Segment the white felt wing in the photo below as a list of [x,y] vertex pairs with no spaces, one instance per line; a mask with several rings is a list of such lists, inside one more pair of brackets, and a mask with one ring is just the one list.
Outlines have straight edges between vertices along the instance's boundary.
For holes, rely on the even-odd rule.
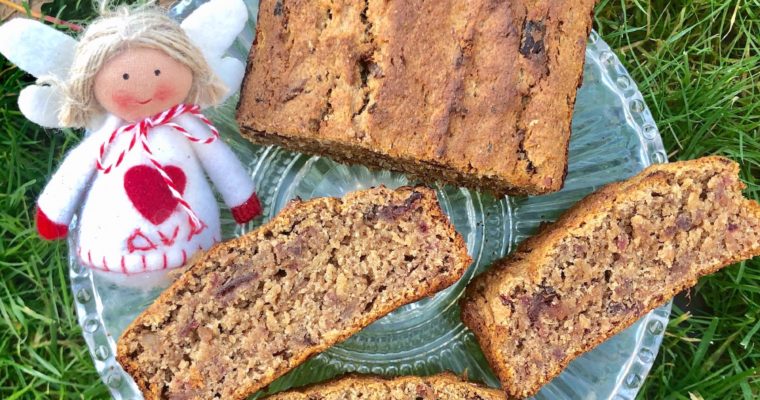
[[228,90],[224,98],[228,97],[239,89],[244,73],[244,65],[240,61],[230,57],[225,57],[225,54],[236,38],[244,28],[248,18],[248,9],[242,0],[212,0],[199,7],[184,20],[181,25],[195,45],[200,48],[210,66],[226,84]]
[[222,80],[227,88],[226,92],[220,101],[220,103],[224,102],[226,99],[239,90],[245,73],[245,65],[240,61],[232,57],[225,57],[211,64],[211,67],[214,71]]
[[37,77],[52,75],[61,78],[66,76],[73,60],[75,47],[77,43],[75,39],[40,22],[31,19],[15,18],[0,26],[0,52],[10,61],[23,70]]
[[19,95],[18,101],[19,109],[26,118],[39,125],[46,128],[61,128],[58,119],[58,114],[63,102],[63,97],[61,91],[51,86],[30,85],[22,90]]
[[[64,79],[67,75],[73,59],[75,48],[77,43],[75,39],[35,20],[15,18],[0,26],[0,53],[21,69],[37,77],[41,77],[49,75],[59,79]],[[57,118],[62,102],[62,95],[57,87],[32,85],[21,91],[18,102],[20,111],[31,121],[44,127],[53,128],[60,127]]]

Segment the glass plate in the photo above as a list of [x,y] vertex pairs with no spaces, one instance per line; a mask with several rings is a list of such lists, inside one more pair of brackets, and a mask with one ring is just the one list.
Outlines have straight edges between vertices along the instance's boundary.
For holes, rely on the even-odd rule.
[[[637,87],[611,50],[593,31],[587,46],[583,85],[578,91],[569,156],[569,171],[564,189],[556,194],[524,198],[507,197],[499,198],[458,187],[435,185],[442,206],[466,241],[474,263],[458,283],[432,297],[398,309],[342,343],[316,356],[269,386],[269,393],[327,379],[346,372],[372,373],[381,375],[428,374],[449,370],[495,387],[499,384],[486,362],[471,332],[461,324],[457,300],[472,277],[485,270],[491,262],[509,253],[521,241],[533,233],[541,222],[552,220],[576,201],[606,183],[627,178],[652,163],[667,161],[658,131]],[[286,202],[296,196],[306,199],[319,196],[338,196],[350,191],[382,184],[392,187],[412,183],[402,174],[339,164],[324,158],[307,156],[273,147],[253,146],[240,138],[233,119],[235,98],[210,114],[226,140],[249,167],[265,207],[265,220],[273,217]],[[98,372],[116,400],[141,398],[139,390],[114,358],[116,340],[122,331],[165,287],[167,279],[151,277],[119,286],[76,262],[75,254],[70,254],[70,277],[79,321]],[[656,356],[670,312],[670,302],[646,315],[633,326],[571,363],[567,369],[538,393],[537,399],[632,399],[636,394]],[[244,60],[251,42],[258,3],[253,1],[249,3],[251,23],[230,52]],[[222,205],[223,232],[227,239],[254,228],[253,223],[242,227],[234,224],[228,210]],[[200,1],[182,1],[171,11],[177,19],[186,16]],[[74,220],[71,233],[77,232]]]

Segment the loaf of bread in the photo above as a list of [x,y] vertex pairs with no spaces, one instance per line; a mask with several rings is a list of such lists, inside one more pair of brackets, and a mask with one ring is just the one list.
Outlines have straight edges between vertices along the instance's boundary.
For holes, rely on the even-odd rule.
[[611,184],[580,201],[553,224],[520,245],[515,253],[472,282],[462,300],[462,316],[465,323],[473,331],[489,362],[508,394],[517,397],[529,397],[565,368],[570,361],[629,326],[646,313],[682,291],[696,284],[699,277],[712,273],[725,266],[760,254],[760,204],[742,197],[743,184],[738,177],[738,164],[724,158],[709,157],[690,161],[651,166],[628,181]]
[[433,190],[421,187],[392,190],[382,187],[349,194],[342,199],[322,198],[291,203],[281,213],[259,229],[214,247],[184,273],[126,329],[118,343],[118,361],[133,377],[147,399],[243,399],[303,362],[309,357],[346,338],[398,307],[435,293],[456,282],[471,262],[463,240],[440,208]]
[[461,380],[450,372],[427,377],[407,376],[390,379],[370,376],[353,375],[340,378],[330,382],[290,391],[271,396],[266,400],[507,400],[504,392]]
[[259,9],[256,38],[250,54],[237,115],[244,135],[255,143],[280,145],[293,150],[332,157],[336,160],[407,172],[428,182],[438,180],[459,186],[484,189],[499,194],[542,194],[561,189],[567,166],[567,150],[576,91],[581,82],[586,42],[591,26],[594,0],[337,0],[333,1],[261,0]]

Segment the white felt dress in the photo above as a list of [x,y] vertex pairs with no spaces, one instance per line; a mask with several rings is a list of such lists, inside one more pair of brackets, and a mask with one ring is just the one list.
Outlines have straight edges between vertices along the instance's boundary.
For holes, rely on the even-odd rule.
[[[197,250],[206,250],[221,239],[218,205],[206,176],[212,181],[228,206],[235,207],[245,203],[254,194],[254,185],[245,168],[221,139],[208,144],[192,142],[168,126],[158,126],[150,129],[147,139],[154,156],[162,165],[202,224],[199,228],[194,229],[188,214],[177,202],[139,144],[126,154],[122,163],[106,174],[96,168],[96,161],[101,144],[124,122],[113,116],[109,116],[103,127],[89,136],[68,155],[39,198],[38,207],[55,223],[67,225],[81,204],[75,250],[83,264],[99,270],[129,274],[181,267]],[[196,138],[208,138],[211,134],[209,128],[190,113],[173,119]],[[122,134],[112,142],[104,159],[104,166],[113,163],[121,150],[127,147],[132,134]]]

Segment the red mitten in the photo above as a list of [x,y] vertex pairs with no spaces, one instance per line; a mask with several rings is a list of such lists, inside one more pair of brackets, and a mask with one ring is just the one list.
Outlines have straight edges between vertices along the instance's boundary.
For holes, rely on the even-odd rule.
[[37,206],[36,217],[36,225],[38,233],[43,239],[50,240],[54,240],[62,238],[66,236],[68,232],[68,228],[66,225],[58,224],[49,219],[49,217]]
[[231,209],[232,214],[235,220],[239,224],[243,224],[248,222],[262,214],[262,210],[260,202],[255,192],[254,192],[249,199],[242,204]]

